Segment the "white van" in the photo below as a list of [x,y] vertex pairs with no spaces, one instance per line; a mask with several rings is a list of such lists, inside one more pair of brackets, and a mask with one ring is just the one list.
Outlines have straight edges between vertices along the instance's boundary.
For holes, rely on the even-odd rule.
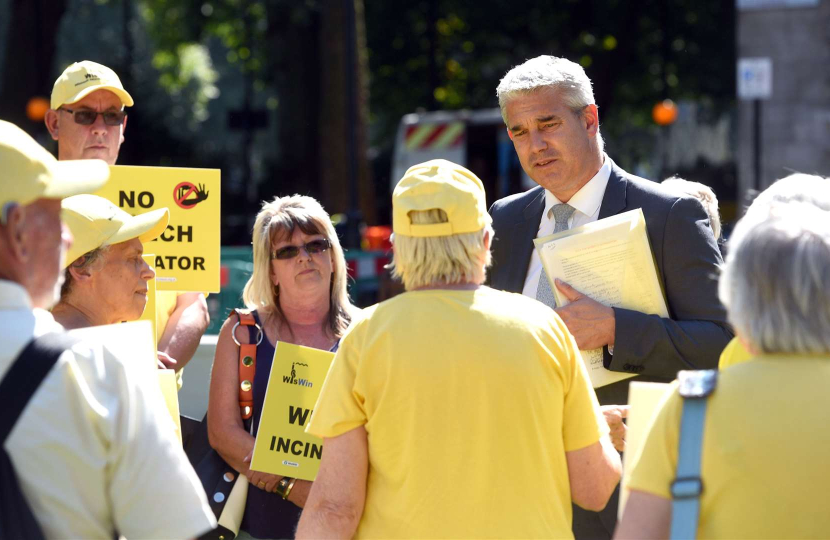
[[484,183],[488,204],[507,195],[527,190],[536,185],[522,170],[508,135],[499,108],[475,110],[441,111],[407,114],[401,119],[396,136],[392,166],[391,189],[395,186],[408,168],[416,164],[433,159],[445,159],[464,166],[474,172]]

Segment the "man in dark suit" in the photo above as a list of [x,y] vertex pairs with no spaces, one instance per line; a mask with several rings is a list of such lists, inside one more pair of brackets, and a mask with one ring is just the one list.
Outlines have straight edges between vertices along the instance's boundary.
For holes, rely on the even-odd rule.
[[[493,288],[522,293],[554,306],[550,286],[556,286],[571,303],[555,309],[575,338],[580,350],[603,348],[604,366],[609,370],[640,375],[635,380],[669,382],[681,369],[716,368],[719,355],[733,334],[717,296],[717,272],[722,260],[705,211],[696,199],[672,193],[655,183],[626,173],[605,154],[590,80],[580,66],[563,58],[540,56],[512,69],[502,80],[496,92],[508,132],[524,170],[540,186],[495,202],[491,208],[495,233],[490,284]],[[667,303],[669,318],[606,306],[584,295],[558,280],[551,285],[543,271],[539,257],[533,248],[533,239],[641,207]],[[601,514],[574,509],[574,531],[577,538],[610,538],[614,527],[617,502],[615,497]],[[626,404],[629,379],[596,389],[600,404]]]

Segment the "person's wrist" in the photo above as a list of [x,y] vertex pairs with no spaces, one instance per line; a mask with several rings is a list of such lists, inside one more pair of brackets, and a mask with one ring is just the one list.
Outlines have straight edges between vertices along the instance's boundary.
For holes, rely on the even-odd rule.
[[275,492],[284,499],[287,499],[294,485],[296,479],[287,476],[281,478],[277,484]]

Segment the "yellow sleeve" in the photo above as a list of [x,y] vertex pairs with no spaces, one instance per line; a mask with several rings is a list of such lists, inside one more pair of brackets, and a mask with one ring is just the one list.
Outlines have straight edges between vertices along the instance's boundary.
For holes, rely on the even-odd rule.
[[368,420],[364,408],[364,398],[358,390],[358,374],[360,363],[359,329],[361,325],[354,325],[342,339],[340,346],[332,362],[313,411],[311,419],[306,427],[307,433],[321,437],[335,437],[365,424]]
[[564,345],[562,352],[564,359],[561,363],[566,390],[563,413],[563,436],[564,448],[566,452],[582,449],[595,443],[605,435],[609,433],[609,428],[600,410],[598,401],[580,353],[571,334],[564,327],[564,323],[559,322],[560,326],[561,341]]
[[737,337],[734,337],[727,345],[720,356],[718,369],[724,369],[733,365],[749,361],[753,356],[743,345]]
[[671,390],[667,393],[667,397],[661,405],[646,433],[643,445],[639,454],[632,462],[632,472],[628,485],[629,489],[643,491],[666,498],[671,498],[670,487],[676,475],[679,429],[683,401],[677,390],[677,382],[674,382]]

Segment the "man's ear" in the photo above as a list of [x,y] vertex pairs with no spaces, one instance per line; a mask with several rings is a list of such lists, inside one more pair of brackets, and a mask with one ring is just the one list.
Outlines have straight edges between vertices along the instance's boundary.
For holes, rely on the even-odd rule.
[[0,223],[0,235],[5,249],[9,255],[18,262],[24,262],[28,254],[26,247],[24,208],[17,204],[10,204],[5,213],[5,222]]
[[128,116],[125,116],[124,119],[122,126],[121,135],[121,141],[120,139],[121,144],[123,144],[125,140],[124,133],[125,133],[128,119]]
[[48,131],[53,139],[57,141],[59,132],[59,126],[58,111],[51,109],[46,111],[44,118],[44,122]]
[[513,140],[513,134],[510,129],[506,127],[505,129],[506,129],[508,136],[511,141]]
[[490,232],[491,231],[487,230],[484,235],[483,242],[485,250],[489,250],[491,245],[491,237]]
[[598,131],[599,124],[598,113],[598,107],[594,104],[588,104],[583,111],[583,116],[588,134],[591,136],[595,136]]

